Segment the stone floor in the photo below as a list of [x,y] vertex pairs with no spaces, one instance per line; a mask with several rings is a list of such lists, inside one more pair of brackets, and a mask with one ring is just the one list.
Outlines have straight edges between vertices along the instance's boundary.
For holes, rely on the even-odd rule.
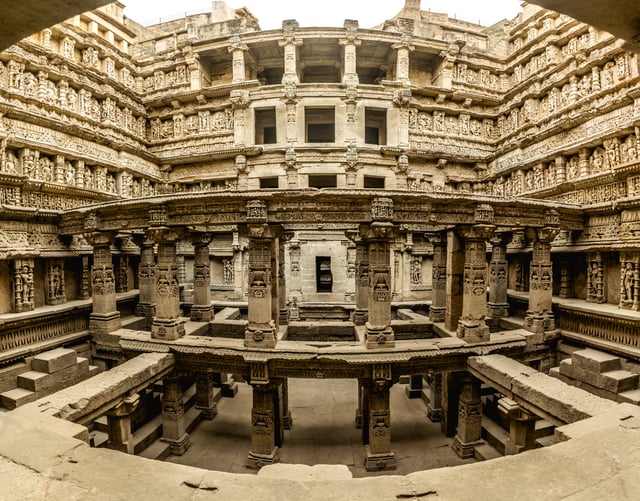
[[[293,420],[293,428],[285,432],[285,441],[281,453],[281,462],[296,464],[346,464],[354,477],[385,475],[404,475],[416,471],[470,463],[476,460],[460,460],[451,449],[452,440],[441,435],[439,423],[432,423],[426,416],[426,408],[421,399],[408,399],[405,394],[405,385],[396,384],[391,390],[391,404],[392,442],[397,461],[397,470],[389,472],[366,472],[364,468],[365,453],[361,441],[361,431],[355,428],[355,413],[357,398],[357,382],[353,380],[314,380],[290,379],[289,384],[289,402]],[[236,473],[256,473],[244,466],[251,446],[249,421],[252,398],[250,386],[240,383],[240,390],[234,399],[224,398],[218,403],[218,415],[213,421],[203,421],[191,434],[192,445],[184,456],[171,456],[167,461],[213,470]]]

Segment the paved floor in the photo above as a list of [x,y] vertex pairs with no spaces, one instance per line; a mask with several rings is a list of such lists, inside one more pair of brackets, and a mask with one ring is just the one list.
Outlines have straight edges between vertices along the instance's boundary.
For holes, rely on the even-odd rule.
[[[357,401],[357,380],[312,380],[290,379],[289,384],[289,403],[293,421],[293,428],[285,432],[285,441],[281,451],[281,463],[313,464],[346,464],[355,477],[391,474],[402,475],[421,470],[464,464],[476,461],[459,459],[451,449],[452,440],[441,435],[439,423],[433,424],[426,416],[426,408],[422,400],[406,398],[404,385],[396,384],[391,390],[391,421],[392,447],[397,459],[397,470],[390,472],[366,472],[364,468],[365,453],[361,441],[361,431],[355,428],[355,412]],[[245,466],[250,446],[250,411],[252,403],[250,386],[241,383],[239,392],[234,399],[224,398],[218,403],[218,415],[213,421],[202,421],[191,434],[192,445],[183,457],[171,456],[168,461],[214,470],[237,473],[256,473]]]

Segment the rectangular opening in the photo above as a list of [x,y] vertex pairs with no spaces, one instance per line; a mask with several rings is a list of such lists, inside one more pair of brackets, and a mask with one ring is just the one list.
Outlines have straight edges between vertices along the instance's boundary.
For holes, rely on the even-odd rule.
[[387,123],[386,116],[387,114],[385,109],[365,108],[365,143],[368,144],[385,145],[387,140]]
[[278,179],[277,175],[273,177],[268,177],[260,178],[260,189],[277,189],[279,186]]
[[331,107],[329,108],[305,108],[306,140],[307,143],[331,143],[335,142],[335,109]]
[[364,176],[364,189],[385,189],[385,177],[368,176]]
[[318,174],[316,175],[308,175],[308,181],[309,187],[316,188],[333,188],[337,187],[337,176],[334,174]]
[[302,83],[340,83],[340,70],[334,65],[332,66],[307,66],[303,69],[302,76]]
[[316,256],[316,272],[317,292],[332,292],[332,281],[333,283],[331,268],[331,257],[323,256]]
[[272,67],[274,68],[269,68],[257,74],[258,80],[264,85],[278,85],[282,84],[283,77],[284,73],[284,67]]
[[273,108],[257,109],[255,111],[255,144],[274,144],[277,142],[276,131],[276,111],[274,106]]

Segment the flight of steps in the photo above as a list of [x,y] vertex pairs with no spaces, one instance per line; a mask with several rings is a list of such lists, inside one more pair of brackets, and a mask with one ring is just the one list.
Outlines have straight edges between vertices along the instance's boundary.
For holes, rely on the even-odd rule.
[[602,397],[621,402],[625,402],[640,405],[639,375],[636,373],[623,369],[622,360],[617,356],[589,348],[574,351],[569,358],[561,361],[558,367],[552,368],[549,374],[573,386],[578,387]]
[[67,348],[57,348],[34,356],[30,361],[30,369],[17,375],[17,387],[5,391],[0,394],[0,399],[2,406],[8,409],[13,409],[89,378],[99,372],[99,368],[89,364],[89,359],[78,356],[76,350]]

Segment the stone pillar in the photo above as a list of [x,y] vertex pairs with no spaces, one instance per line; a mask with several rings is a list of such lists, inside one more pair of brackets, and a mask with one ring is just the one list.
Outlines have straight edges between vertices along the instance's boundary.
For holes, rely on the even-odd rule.
[[183,238],[185,232],[164,226],[157,226],[147,229],[147,236],[157,244],[157,258],[155,282],[155,292],[156,314],[152,321],[151,332],[152,338],[168,340],[175,340],[185,335],[184,322],[180,318],[180,290],[178,274],[178,267],[176,249],[176,243]]
[[252,368],[251,384],[253,391],[253,406],[251,412],[252,445],[247,460],[247,467],[253,469],[259,469],[264,465],[276,463],[280,460],[280,449],[278,441],[280,435],[279,430],[281,425],[280,420],[280,411],[278,407],[277,384],[269,380],[267,365],[261,364],[255,364]]
[[459,400],[461,389],[461,382],[463,373],[449,372],[443,374],[442,397],[442,410],[441,431],[447,437],[454,437],[456,434],[456,430],[458,422],[459,408]]
[[344,63],[342,79],[342,84],[356,86],[359,84],[359,78],[357,72],[357,48],[362,44],[358,37],[359,22],[355,20],[345,20],[344,25],[346,32],[346,37],[339,42],[344,48]]
[[589,175],[590,153],[589,148],[583,148],[579,150],[579,177],[585,177]]
[[429,312],[429,317],[432,322],[441,322],[445,321],[445,317],[447,298],[446,286],[447,284],[447,240],[446,236],[440,233],[429,234],[429,239],[433,246],[432,283],[432,302]]
[[447,235],[446,274],[446,297],[445,328],[450,331],[456,331],[458,327],[458,322],[462,314],[463,296],[464,258],[464,248],[458,236],[454,230],[448,230]]
[[277,287],[272,292],[274,299],[274,305],[277,305],[278,309],[277,316],[278,314],[278,325],[284,325],[288,324],[289,318],[289,310],[286,293],[287,289],[285,266],[285,238],[278,238],[276,249],[278,258],[277,263]]
[[396,49],[397,53],[396,71],[395,80],[407,85],[410,84],[409,76],[410,72],[410,52],[416,48],[411,43],[411,36],[408,34],[402,34],[400,42],[391,46]]
[[245,53],[248,49],[247,45],[242,43],[238,35],[233,35],[230,40],[230,45],[228,48],[229,52],[232,53],[232,83],[238,83],[246,81],[245,57]]
[[505,232],[496,233],[490,241],[492,245],[492,252],[489,270],[489,296],[487,304],[487,309],[488,317],[495,319],[506,317],[509,315],[509,306],[507,296],[508,282],[507,278],[508,272],[508,264],[506,252],[507,245],[511,238],[511,233]]
[[291,304],[296,303],[302,298],[302,283],[300,266],[301,252],[300,242],[297,237],[289,238],[289,255],[290,271],[288,283],[291,294],[290,300],[291,302],[290,307],[290,320],[299,320],[299,317],[295,319],[291,312]]
[[298,22],[294,20],[286,20],[282,22],[283,36],[284,39],[279,41],[279,45],[284,48],[284,67],[283,84],[295,84],[299,83],[297,63],[297,47],[303,44],[303,40],[296,40],[296,30],[299,26]]
[[587,302],[599,303],[600,304],[605,302],[604,291],[603,262],[600,251],[588,254],[587,267],[587,293],[586,298]]
[[281,411],[282,421],[282,428],[285,430],[290,430],[292,427],[293,421],[291,412],[289,407],[288,390],[288,378],[283,378],[280,383],[279,388],[280,407]]
[[545,227],[529,231],[528,236],[533,242],[533,253],[529,277],[529,306],[523,327],[533,333],[542,333],[555,330],[555,324],[552,309],[552,286],[553,280],[551,254],[551,243],[559,232],[557,211],[547,211],[548,215],[545,222],[549,224]]
[[412,399],[417,398],[422,398],[423,376],[424,375],[420,374],[418,375],[411,375],[409,384],[405,387],[405,391],[408,398]]
[[443,379],[441,373],[432,373],[426,376],[429,388],[427,408],[427,416],[431,422],[440,422],[442,419],[442,397]]
[[273,228],[266,224],[267,214],[266,204],[258,199],[247,202],[249,243],[248,284],[248,323],[245,333],[244,345],[248,347],[255,347],[272,348],[276,346],[278,305],[277,295],[274,302],[274,297],[272,288],[277,286],[278,254],[274,250],[279,245]]
[[396,461],[395,456],[391,449],[391,431],[389,397],[389,390],[393,383],[391,379],[391,366],[386,364],[373,365],[372,374],[373,376],[368,394],[368,442],[365,446],[366,454],[365,465],[366,471],[373,471],[392,470],[396,468]]
[[509,437],[505,445],[505,455],[512,455],[536,448],[535,437],[535,427],[536,417],[520,407],[517,403],[510,399],[506,398],[501,398],[498,402],[498,406],[509,418]]
[[192,321],[207,322],[211,321],[214,317],[214,309],[211,302],[210,271],[209,245],[212,239],[211,233],[192,232],[189,239],[194,247],[194,282],[193,303],[190,317]]
[[155,284],[156,276],[154,250],[154,242],[141,235],[136,243],[140,248],[140,262],[138,268],[139,300],[135,312],[136,315],[147,319],[147,328],[151,328],[152,321],[155,314]]
[[30,258],[14,260],[14,275],[13,308],[14,312],[21,312],[33,310],[35,306],[34,295],[34,260]]
[[163,384],[162,413],[163,423],[162,427],[163,433],[162,440],[170,444],[170,452],[174,455],[183,455],[191,444],[189,436],[186,431],[185,422],[183,398],[183,393],[180,378],[174,375],[163,378]]
[[82,267],[81,288],[80,295],[82,299],[87,299],[91,297],[91,274],[89,266],[89,255],[82,255]]
[[[357,429],[363,429],[363,424],[364,420],[363,415],[363,408],[365,392],[365,388],[366,380],[358,379],[358,396],[357,407],[355,415],[355,423]],[[366,444],[365,439],[364,432],[362,434],[363,444]]]
[[195,376],[196,384],[196,398],[195,407],[201,410],[204,419],[211,420],[217,415],[217,406],[214,393],[215,381],[213,373],[200,373]]
[[107,334],[120,328],[121,324],[120,314],[116,307],[115,279],[112,261],[111,246],[114,240],[114,233],[94,231],[89,233],[85,233],[84,236],[88,243],[93,246],[93,264],[91,274],[93,308],[90,318],[89,330],[93,334]]
[[371,229],[378,238],[368,239],[369,260],[368,319],[366,323],[366,345],[367,349],[380,348],[389,348],[395,346],[394,334],[391,325],[391,290],[390,247],[390,239],[392,228],[392,224],[378,223],[386,226],[376,226],[374,222]]
[[353,320],[355,325],[365,325],[368,319],[369,283],[369,255],[367,243],[359,239],[356,243],[356,265],[355,288],[356,307]]
[[556,184],[560,184],[566,182],[566,158],[563,156],[559,156],[555,158],[556,176]]
[[124,254],[120,254],[118,261],[117,275],[116,286],[116,292],[121,293],[128,292],[129,288],[128,281],[128,273],[129,257]]
[[244,90],[236,89],[231,91],[230,96],[230,100],[232,105],[234,120],[233,126],[234,138],[234,144],[240,146],[248,144],[246,123],[247,121],[247,111],[249,103],[249,93]]
[[480,381],[472,376],[466,375],[462,382],[462,387],[460,395],[457,431],[452,447],[458,456],[463,459],[470,458],[474,456],[475,447],[484,443],[481,437],[482,409],[482,402],[480,394]]
[[108,448],[129,454],[135,454],[131,423],[131,415],[137,407],[139,402],[139,395],[135,394],[124,398],[116,407],[106,413],[108,425],[108,439],[107,446]]

